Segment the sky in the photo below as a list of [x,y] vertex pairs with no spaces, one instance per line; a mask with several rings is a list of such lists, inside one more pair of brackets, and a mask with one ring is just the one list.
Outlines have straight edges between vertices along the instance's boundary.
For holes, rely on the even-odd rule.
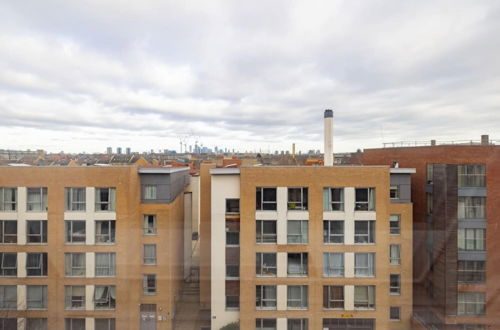
[[232,1],[92,0],[79,1],[55,0],[37,1],[1,0],[0,5],[0,149],[44,149],[50,152],[104,152],[108,146],[143,151],[166,149],[179,151],[179,142],[247,151],[289,150],[294,142],[298,150],[323,149],[323,109],[334,109],[334,151],[339,152],[381,147],[383,143],[401,141],[424,141],[479,140],[481,134],[489,134],[491,139],[500,139],[497,133],[500,113],[500,1],[426,1],[335,1],[279,1]]

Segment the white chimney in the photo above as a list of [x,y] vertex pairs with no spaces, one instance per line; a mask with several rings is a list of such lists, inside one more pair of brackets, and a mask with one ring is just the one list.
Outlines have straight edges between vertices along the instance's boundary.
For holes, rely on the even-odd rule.
[[327,109],[324,113],[324,166],[333,166],[333,110]]

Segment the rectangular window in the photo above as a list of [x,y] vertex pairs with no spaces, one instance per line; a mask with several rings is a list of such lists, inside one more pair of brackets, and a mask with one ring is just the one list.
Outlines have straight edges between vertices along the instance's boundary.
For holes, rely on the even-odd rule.
[[256,276],[266,276],[275,277],[277,274],[277,257],[276,253],[256,253]]
[[276,210],[277,208],[277,191],[275,187],[273,188],[257,187],[256,190],[256,210]]
[[427,164],[426,167],[427,171],[426,172],[427,183],[430,184],[432,184],[433,180],[433,170],[434,164]]
[[390,199],[399,199],[399,185],[391,185],[390,188]]
[[17,253],[7,253],[3,252],[5,253],[0,253],[0,276],[17,276]]
[[390,214],[390,235],[400,235],[400,215],[396,214],[392,214],[391,216]]
[[467,261],[459,260],[457,263],[457,274],[459,283],[485,283],[486,277],[486,261]]
[[371,244],[375,243],[375,221],[355,221],[355,228],[354,243],[359,244]]
[[256,330],[275,330],[277,329],[277,325],[276,319],[262,318],[257,318],[256,321]]
[[308,188],[306,187],[298,187],[296,188],[288,188],[288,210],[307,210],[308,208]]
[[157,286],[156,283],[156,275],[154,274],[146,274],[144,275],[143,276],[143,294],[146,295],[155,295]]
[[277,225],[275,220],[256,220],[256,240],[257,244],[276,244],[277,240]]
[[276,285],[256,285],[256,309],[276,309],[277,303],[277,289]]
[[226,234],[226,245],[229,246],[239,246],[239,237],[240,233],[238,232],[233,232],[227,231]]
[[287,330],[308,330],[308,319],[304,318],[300,319],[293,318],[295,319],[288,318],[287,321]]
[[76,187],[65,188],[65,211],[86,211],[86,189],[82,187],[75,188]]
[[48,330],[48,323],[46,318],[27,318],[26,321],[26,330]]
[[328,309],[335,309],[344,310],[344,286],[323,286],[323,308]]
[[86,227],[85,229],[86,224],[85,221],[81,220],[66,220],[65,223],[66,239],[66,243],[79,244],[84,244],[86,239]]
[[486,198],[482,197],[458,197],[458,219],[485,219],[485,208]]
[[390,264],[393,265],[400,265],[401,263],[401,252],[400,250],[401,248],[399,244],[391,244],[390,247]]
[[483,292],[458,292],[458,298],[457,315],[480,316],[485,314],[486,302],[485,303],[486,294]]
[[458,229],[458,249],[461,251],[485,251],[485,229]]
[[1,220],[0,223],[0,244],[16,244],[17,242],[17,221],[5,220]]
[[95,318],[95,326],[94,330],[115,330],[116,325],[115,324],[115,319],[113,318]]
[[27,243],[34,244],[40,244],[47,243],[47,228],[48,224],[47,220],[28,220],[26,228],[27,228]]
[[322,223],[324,224],[323,233],[324,243],[329,244],[344,244],[344,221],[338,221],[326,220]]
[[116,207],[116,188],[111,188],[108,187],[104,188],[95,188],[95,212],[108,211],[115,211]]
[[240,200],[238,199],[226,199],[226,213],[231,214],[239,214],[240,210],[240,205],[239,207]]
[[0,285],[0,309],[16,310],[17,308],[17,286],[15,285]]
[[375,309],[375,286],[354,286],[354,309]]
[[143,264],[146,265],[156,265],[156,245],[154,244],[146,244],[145,243],[143,253],[144,251],[143,258]]
[[235,295],[226,295],[226,309],[231,310],[238,310],[239,308],[239,296]]
[[147,185],[143,185],[143,195],[145,200],[153,200],[157,199],[157,186],[155,185],[151,185],[145,184]]
[[308,244],[308,220],[287,220],[287,244]]
[[47,307],[47,286],[45,285],[28,285],[27,288],[27,309],[46,309]]
[[95,277],[111,277],[116,275],[116,253],[95,253]]
[[11,187],[3,187],[1,188],[0,189],[0,211],[3,212],[7,212],[16,211],[17,207],[17,188]]
[[392,306],[390,308],[390,320],[393,321],[400,321],[400,307],[396,307]]
[[39,212],[43,212],[47,211],[47,187],[38,187],[36,188],[27,188],[27,211]]
[[81,277],[85,276],[86,270],[86,257],[85,253],[65,253],[65,276],[74,276]]
[[156,235],[157,232],[156,215],[144,215],[144,235]]
[[288,285],[287,288],[287,305],[288,309],[308,309],[308,285]]
[[236,279],[239,278],[239,265],[235,264],[226,264],[226,278],[232,279]]
[[95,221],[95,243],[98,244],[111,244],[115,243],[115,220],[105,220],[103,221]]
[[306,253],[288,253],[287,264],[287,275],[290,276],[307,276],[308,274],[308,254]]
[[94,295],[94,305],[95,309],[114,309],[116,305],[116,301],[115,286],[95,286]]
[[0,330],[4,330],[17,329],[17,319],[15,318],[0,318]]
[[65,309],[85,309],[85,286],[65,286]]
[[375,188],[355,188],[355,211],[374,211],[375,209]]
[[344,253],[323,253],[323,276],[328,277],[344,277]]
[[323,203],[324,211],[344,211],[344,188],[324,188],[323,191]]
[[85,318],[65,318],[65,330],[85,330]]
[[485,165],[458,165],[458,187],[486,187],[486,170]]
[[426,211],[428,215],[432,215],[433,211],[433,194],[430,193],[426,193],[426,207],[427,207]]
[[354,253],[355,261],[355,267],[354,269],[355,277],[371,277],[375,276],[375,253]]
[[390,274],[390,294],[393,295],[400,295],[401,293],[401,287],[400,274]]
[[47,276],[48,257],[48,253],[27,253],[26,266],[26,270],[27,276]]

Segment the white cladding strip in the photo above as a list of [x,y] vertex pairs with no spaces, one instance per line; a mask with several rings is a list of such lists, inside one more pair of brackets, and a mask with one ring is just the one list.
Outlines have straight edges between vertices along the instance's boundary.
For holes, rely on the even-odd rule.
[[287,219],[290,220],[309,220],[309,212],[307,211],[288,211],[287,214]]
[[94,278],[95,276],[95,253],[93,252],[88,252],[84,255],[86,255],[86,266],[85,264],[86,270],[86,277],[89,278]]
[[287,277],[287,253],[285,252],[278,252],[277,255],[277,277]]
[[344,287],[345,306],[345,310],[354,310],[354,286],[352,285],[347,285],[345,286]]
[[344,264],[345,276],[346,278],[350,278],[354,277],[354,272],[355,262],[354,253],[352,252],[348,252],[344,254]]
[[89,311],[95,310],[94,309],[94,290],[95,286],[93,285],[86,285],[85,288],[85,309]]
[[26,305],[27,300],[26,299],[27,293],[27,289],[26,285],[18,285],[17,288],[17,310],[26,310],[27,304]]
[[278,215],[277,222],[277,244],[287,244],[287,191],[287,187],[277,187],[277,217]]
[[17,255],[17,277],[20,278],[24,278],[27,276],[26,267],[27,253],[25,252],[19,252]]
[[288,329],[287,322],[287,318],[278,318],[277,321],[277,330],[286,330]]
[[287,310],[287,286],[285,285],[277,285],[277,310]]

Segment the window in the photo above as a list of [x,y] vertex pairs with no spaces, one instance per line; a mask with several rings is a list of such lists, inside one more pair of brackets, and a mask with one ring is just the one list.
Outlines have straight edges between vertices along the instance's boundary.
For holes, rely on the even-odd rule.
[[308,244],[308,221],[304,220],[287,220],[287,244]]
[[393,295],[400,295],[401,291],[401,287],[400,276],[399,274],[390,274],[390,294]]
[[324,211],[344,211],[344,189],[342,188],[324,188],[323,191],[323,201]]
[[354,273],[356,277],[370,277],[375,276],[375,253],[354,253],[355,260],[355,264]]
[[82,187],[76,188],[70,187],[72,188],[65,188],[65,211],[86,211],[86,189]]
[[115,330],[116,325],[115,324],[115,319],[113,318],[95,318],[95,330]]
[[426,210],[428,215],[432,215],[433,211],[433,194],[429,193],[426,193],[426,202],[427,210]]
[[486,265],[485,261],[465,261],[459,260],[457,263],[457,274],[459,283],[485,283],[486,275]]
[[145,244],[144,247],[144,254],[143,261],[144,265],[155,265],[156,263],[156,245],[154,244]]
[[226,231],[226,245],[229,246],[239,246],[239,232],[234,232]]
[[287,264],[287,272],[288,276],[307,276],[308,274],[308,254],[306,253],[288,253]]
[[323,276],[328,277],[344,277],[344,253],[323,253]]
[[298,188],[288,188],[288,210],[307,210],[308,208],[308,188],[306,187],[300,187]]
[[301,319],[289,319],[291,318],[287,319],[287,330],[308,330],[308,319],[305,318]]
[[76,276],[81,277],[85,276],[86,270],[86,258],[85,253],[65,253],[65,276]]
[[485,179],[486,173],[485,165],[458,165],[458,187],[485,187],[486,185]]
[[354,305],[355,309],[375,309],[375,286],[354,286]]
[[322,330],[335,330],[339,329],[346,330],[371,330],[375,329],[375,319],[359,318],[323,318],[323,325]]
[[116,304],[115,286],[95,286],[94,297],[95,309],[114,309]]
[[276,319],[271,319],[257,318],[256,321],[256,330],[275,330],[277,329],[276,324]]
[[401,261],[400,252],[400,245],[398,244],[391,244],[390,247],[390,264],[393,265],[400,265]]
[[288,285],[287,288],[287,305],[288,309],[307,309],[308,305],[308,285]]
[[375,209],[375,188],[355,188],[355,211],[374,211]]
[[391,185],[390,188],[390,199],[399,199],[399,186],[397,185]]
[[17,329],[17,319],[15,318],[0,318],[0,330],[6,330]]
[[461,315],[480,316],[485,314],[485,296],[486,296],[484,292],[458,292],[458,299],[457,314]]
[[47,276],[48,257],[48,253],[27,253],[26,268],[27,276]]
[[27,188],[27,211],[43,212],[47,211],[47,188],[45,187],[41,187],[39,188]]
[[235,279],[239,278],[239,265],[231,264],[226,264],[226,278],[230,278]]
[[17,276],[17,253],[0,253],[0,276]]
[[113,220],[106,220],[104,221],[96,221],[95,224],[95,240],[96,244],[111,244],[115,242],[115,221]]
[[69,220],[65,221],[66,229],[66,243],[83,244],[85,243],[86,236],[85,221],[78,220],[68,221]]
[[48,224],[47,220],[28,220],[27,223],[27,243],[36,244],[48,243],[47,242],[47,228]]
[[256,309],[276,309],[277,301],[277,287],[274,285],[256,285]]
[[277,208],[277,195],[276,188],[271,188],[257,187],[256,190],[256,210],[276,210]]
[[0,221],[0,243],[3,244],[13,244],[17,243],[17,221],[3,220],[4,221]]
[[324,243],[331,244],[343,244],[344,242],[344,221],[336,221],[326,220],[322,223],[324,223],[323,235],[324,239]]
[[154,274],[146,274],[144,275],[143,276],[143,294],[146,295],[155,295],[157,286],[156,285],[156,275]]
[[276,253],[257,253],[256,256],[256,276],[273,276],[273,277],[277,275],[277,260]]
[[145,200],[153,200],[157,199],[157,186],[155,185],[145,185],[143,186],[144,192],[143,190],[144,196],[143,194]]
[[486,198],[482,197],[458,197],[458,219],[485,219],[485,208]]
[[355,221],[355,232],[354,243],[359,244],[371,244],[375,243],[375,221]]
[[458,229],[458,249],[462,251],[485,251],[485,229]]
[[85,330],[85,318],[65,318],[65,330]]
[[397,215],[394,214],[390,215],[390,235],[400,235],[400,215]]
[[95,253],[95,277],[110,277],[116,275],[116,253]]
[[48,326],[47,319],[45,318],[27,318],[26,321],[26,330],[48,330]]
[[235,295],[226,295],[226,309],[236,310],[239,309],[239,296]]
[[233,214],[237,214],[240,212],[240,208],[239,206],[240,200],[238,199],[226,199],[226,213]]
[[344,309],[344,286],[323,286],[323,308],[328,309]]
[[17,309],[17,286],[15,285],[0,285],[0,309],[4,309],[15,310]]
[[256,240],[258,244],[275,243],[277,242],[277,228],[275,220],[256,220]]
[[156,216],[157,215],[144,215],[144,235],[154,235],[157,233]]
[[400,307],[396,307],[392,306],[390,308],[390,320],[393,321],[400,321]]
[[115,211],[116,205],[116,188],[95,188],[95,212],[106,211]]
[[427,170],[426,174],[427,182],[428,184],[432,184],[433,180],[433,172],[434,164],[426,164],[426,168]]
[[5,212],[16,211],[17,207],[16,200],[17,202],[17,188],[9,187],[4,187],[0,188],[0,211]]
[[65,286],[65,309],[85,309],[85,286]]
[[47,307],[47,286],[45,285],[28,285],[27,288],[27,309],[46,309]]

